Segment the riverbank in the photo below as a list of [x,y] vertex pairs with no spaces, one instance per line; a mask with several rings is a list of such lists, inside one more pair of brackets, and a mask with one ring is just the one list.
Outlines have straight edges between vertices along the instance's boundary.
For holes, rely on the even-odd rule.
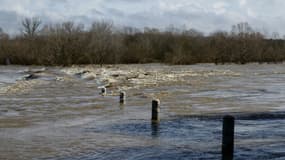
[[11,38],[7,35],[0,39],[0,64],[39,65],[57,65],[70,66],[73,64],[119,64],[154,63],[177,64],[186,64],[184,65],[203,63],[212,63],[221,64],[228,63],[245,64],[254,62],[261,63],[279,63],[284,62],[285,58],[284,52],[285,50],[285,43],[284,39],[277,37],[271,39],[259,32],[254,30],[248,23],[240,23],[233,26],[231,31],[219,31],[212,33],[207,36],[195,29],[187,29],[173,28],[169,30],[145,27],[142,31],[132,27],[118,28],[110,23],[104,22],[94,22],[91,28],[85,29],[80,24],[76,24],[72,22],[67,22],[60,24],[49,24],[44,30],[34,29],[39,31],[29,35],[19,35],[15,38]]

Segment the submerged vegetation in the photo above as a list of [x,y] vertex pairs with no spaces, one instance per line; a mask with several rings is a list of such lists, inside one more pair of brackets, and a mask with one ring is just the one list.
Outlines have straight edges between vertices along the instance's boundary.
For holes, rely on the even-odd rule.
[[0,64],[6,64],[10,63],[14,64],[31,65],[63,65],[65,66],[75,64],[102,64],[135,63],[147,63],[156,62],[174,64],[217,63],[215,64],[234,63],[243,64],[251,62],[268,63],[277,63],[285,61],[285,41],[277,36],[272,39],[267,38],[261,33],[256,31],[247,23],[240,23],[233,26],[231,32],[220,31],[207,35],[194,29],[179,29],[171,27],[163,31],[155,28],[145,28],[141,30],[136,28],[128,27],[115,27],[111,23],[103,21],[93,23],[91,27],[87,29],[82,25],[71,22],[66,22],[59,24],[42,25],[41,21],[35,18],[28,18],[22,21],[22,34],[12,37],[5,33],[0,28]]

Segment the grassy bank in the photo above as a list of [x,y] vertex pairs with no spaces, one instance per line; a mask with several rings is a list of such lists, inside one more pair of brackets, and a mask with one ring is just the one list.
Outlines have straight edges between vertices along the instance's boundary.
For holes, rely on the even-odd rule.
[[[47,25],[40,27],[40,23],[34,28],[23,24],[24,33],[12,38],[2,32],[0,38],[0,64],[6,64],[8,58],[11,64],[32,65],[62,65],[66,66],[74,64],[88,64],[149,63],[156,62],[174,64],[217,63],[215,64],[232,63],[244,64],[252,62],[267,63],[277,63],[285,61],[285,41],[281,39],[268,39],[262,34],[254,30],[246,23],[242,23],[234,25],[231,32],[219,31],[206,36],[202,33],[194,29],[183,30],[174,28],[169,28],[163,31],[155,28],[147,28],[140,30],[135,28],[127,27],[122,28],[114,27],[111,23],[103,22],[96,22],[88,29],[84,29],[83,25],[78,25],[71,22],[65,22],[67,23]],[[35,22],[31,19],[29,23],[33,24]]]

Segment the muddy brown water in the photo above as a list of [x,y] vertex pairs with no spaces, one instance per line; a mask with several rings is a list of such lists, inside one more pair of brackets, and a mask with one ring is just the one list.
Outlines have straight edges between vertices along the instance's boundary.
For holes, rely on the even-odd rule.
[[[236,116],[235,159],[285,159],[285,65],[252,64],[244,65],[224,65],[202,64],[187,66],[171,66],[159,64],[146,64],[144,65],[120,65],[99,67],[95,66],[52,67],[0,66],[0,159],[60,159],[64,160],[93,159],[221,159],[221,142],[222,116],[228,114]],[[152,98],[159,98],[161,102],[161,121],[159,125],[150,125],[151,103]],[[118,93],[121,89],[127,92],[127,101],[125,105],[120,105]],[[101,86],[107,86],[108,96],[100,96]]]

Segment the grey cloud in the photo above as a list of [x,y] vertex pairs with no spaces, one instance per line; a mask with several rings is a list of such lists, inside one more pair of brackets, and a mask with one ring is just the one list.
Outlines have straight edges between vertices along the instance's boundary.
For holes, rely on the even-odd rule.
[[115,0],[109,0],[106,2],[111,3],[119,3],[117,2],[122,3],[142,3],[148,0],[119,0],[121,1]]
[[104,8],[104,15],[108,16],[123,17],[125,16],[125,12],[122,11],[118,9],[114,8]]
[[16,13],[17,12],[11,11],[0,11],[0,27],[3,28],[4,32],[11,34],[15,33],[15,32],[19,31],[20,28],[19,23],[19,19],[21,19],[21,16]]
[[97,9],[92,9],[88,12],[92,15],[100,15],[101,16],[105,14]]
[[[188,27],[196,28],[205,32],[211,32],[217,30],[228,30],[232,25],[241,21],[247,21],[255,28],[267,28],[272,31],[278,31],[284,34],[285,32],[283,28],[285,21],[283,6],[285,6],[285,1],[281,0],[248,0],[241,5],[241,0],[237,1],[219,0],[174,0],[95,0],[91,1],[87,0],[58,0],[42,0],[37,2],[26,0],[15,0],[14,4],[20,5],[20,9],[16,7],[9,0],[0,0],[0,4],[4,7],[0,7],[0,26],[8,33],[18,32],[21,19],[26,15],[38,16],[46,23],[72,20],[79,23],[83,23],[87,25],[91,24],[94,20],[103,19],[111,20],[116,24],[121,25],[132,26],[141,28],[146,26],[164,28],[171,24],[179,26],[185,25]],[[10,10],[6,8],[11,8]]]

